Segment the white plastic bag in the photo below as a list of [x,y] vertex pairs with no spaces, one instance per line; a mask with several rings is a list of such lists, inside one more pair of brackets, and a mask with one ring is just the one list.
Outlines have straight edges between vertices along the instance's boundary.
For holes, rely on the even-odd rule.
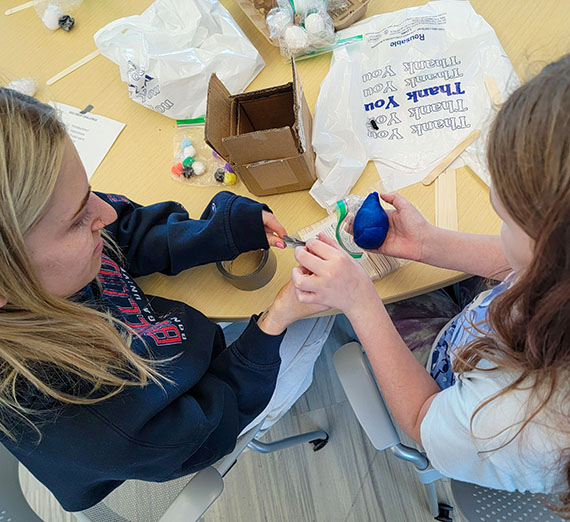
[[205,114],[208,82],[211,74],[215,72],[231,92],[241,92],[255,77],[265,65],[261,56],[244,34],[226,9],[216,0],[156,0],[142,14],[116,20],[99,30],[94,36],[95,43],[103,55],[119,65],[122,80],[128,84],[129,97],[138,103],[175,119],[194,118]]
[[318,179],[310,191],[318,203],[329,209],[348,194],[369,160],[375,160],[382,180],[388,190],[394,190],[419,181],[475,128],[481,130],[481,136],[460,156],[488,183],[484,152],[487,131],[493,116],[491,100],[485,86],[485,78],[493,77],[504,99],[518,84],[518,79],[492,28],[473,9],[468,1],[440,0],[422,6],[374,16],[341,32],[340,38],[363,34],[361,43],[335,49],[329,73],[323,82],[316,106],[313,127],[313,144],[317,157],[316,162]]

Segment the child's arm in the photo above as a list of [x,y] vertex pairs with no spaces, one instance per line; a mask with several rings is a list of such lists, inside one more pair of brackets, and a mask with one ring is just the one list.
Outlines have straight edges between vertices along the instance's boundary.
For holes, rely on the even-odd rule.
[[495,279],[502,280],[512,270],[503,254],[499,236],[482,235],[451,231],[435,227],[429,223],[411,203],[397,193],[381,194],[383,200],[393,205],[395,210],[387,210],[390,223],[386,239],[377,252],[382,254],[405,258],[444,268],[451,269]]
[[472,234],[452,231],[432,226],[431,234],[425,236],[421,257],[419,261],[431,265],[502,281],[512,270],[503,253],[499,236]]
[[420,442],[420,426],[430,404],[440,391],[438,385],[415,358],[395,328],[366,272],[331,240],[322,237],[322,241],[312,240],[307,243],[307,249],[296,248],[295,257],[303,267],[293,268],[293,282],[298,292],[298,300],[305,303],[317,303],[341,310],[349,319],[369,359],[385,400],[397,423],[415,442]]
[[199,219],[191,219],[186,210],[179,203],[167,202],[144,206],[135,203],[122,196],[107,194],[97,194],[114,207],[118,216],[117,220],[106,228],[114,237],[126,258],[129,272],[136,277],[157,272],[173,275],[188,268],[216,261],[231,259],[246,251],[269,247],[262,215],[262,210],[270,210],[265,206],[248,198],[237,196],[229,192],[220,192],[212,200],[202,214]]

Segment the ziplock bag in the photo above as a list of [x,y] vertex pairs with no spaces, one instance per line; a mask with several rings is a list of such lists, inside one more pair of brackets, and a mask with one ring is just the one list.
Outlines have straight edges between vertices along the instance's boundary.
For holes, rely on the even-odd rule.
[[264,67],[264,61],[225,8],[216,0],[156,0],[142,14],[115,20],[98,31],[94,36],[95,43],[102,54],[120,66],[121,79],[128,84],[129,98],[144,106],[175,119],[195,118],[205,113],[208,82],[211,74],[215,72],[231,92],[241,92]]
[[485,155],[486,134],[493,116],[491,99],[485,87],[485,78],[493,77],[504,100],[518,85],[518,79],[493,30],[467,1],[439,0],[421,6],[375,16],[340,32],[342,38],[363,34],[363,41],[334,50],[329,72],[322,84],[315,110],[312,141],[316,156],[317,181],[309,192],[320,205],[329,209],[348,194],[369,160],[375,160],[386,189],[393,190],[419,181],[474,129],[480,129],[481,135],[460,157],[488,183]]
[[203,116],[198,118],[186,120],[178,120],[173,142],[173,163],[170,170],[171,177],[175,180],[189,185],[200,186],[214,186],[233,185],[237,183],[237,178],[230,164],[218,156],[216,152],[207,145],[204,139],[204,128],[205,120]]

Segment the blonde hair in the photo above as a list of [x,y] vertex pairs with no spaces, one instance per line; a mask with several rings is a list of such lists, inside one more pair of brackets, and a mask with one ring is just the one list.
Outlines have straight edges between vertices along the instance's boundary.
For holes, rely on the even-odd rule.
[[[474,369],[482,358],[492,362],[496,369],[519,371],[521,376],[508,387],[479,407],[473,417],[486,405],[509,391],[522,388],[531,390],[531,399],[525,420],[520,423],[510,443],[538,413],[560,401],[559,410],[549,412],[556,414],[556,428],[570,436],[570,422],[564,409],[570,397],[568,378],[570,371],[570,54],[543,68],[539,75],[515,91],[504,104],[497,116],[489,135],[487,157],[493,185],[497,195],[510,216],[534,241],[533,259],[514,284],[492,301],[488,310],[490,333],[461,348],[454,362],[454,371],[462,372]],[[557,510],[561,515],[570,516],[570,465],[568,448],[560,455],[560,463],[566,474],[567,486]]]
[[10,89],[0,88],[0,297],[7,298],[7,304],[0,308],[0,434],[15,439],[15,427],[23,422],[33,427],[39,436],[43,413],[32,407],[38,396],[52,403],[90,404],[109,398],[127,387],[144,385],[150,380],[158,382],[160,376],[154,368],[155,363],[134,353],[130,348],[133,332],[111,316],[69,299],[58,298],[47,293],[33,272],[24,240],[25,235],[42,216],[53,190],[61,166],[66,137],[65,129],[52,107]]

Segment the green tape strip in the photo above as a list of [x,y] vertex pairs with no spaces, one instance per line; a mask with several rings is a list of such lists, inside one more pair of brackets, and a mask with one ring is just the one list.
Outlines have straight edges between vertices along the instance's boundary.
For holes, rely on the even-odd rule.
[[344,250],[353,258],[358,259],[364,255],[361,253],[354,253],[347,249],[342,240],[340,234],[340,228],[342,221],[346,218],[348,211],[346,204],[344,200],[341,200],[336,202],[337,223],[335,233],[337,241]]
[[177,126],[190,125],[201,125],[205,123],[205,115],[196,118],[190,119],[188,119],[176,120]]

